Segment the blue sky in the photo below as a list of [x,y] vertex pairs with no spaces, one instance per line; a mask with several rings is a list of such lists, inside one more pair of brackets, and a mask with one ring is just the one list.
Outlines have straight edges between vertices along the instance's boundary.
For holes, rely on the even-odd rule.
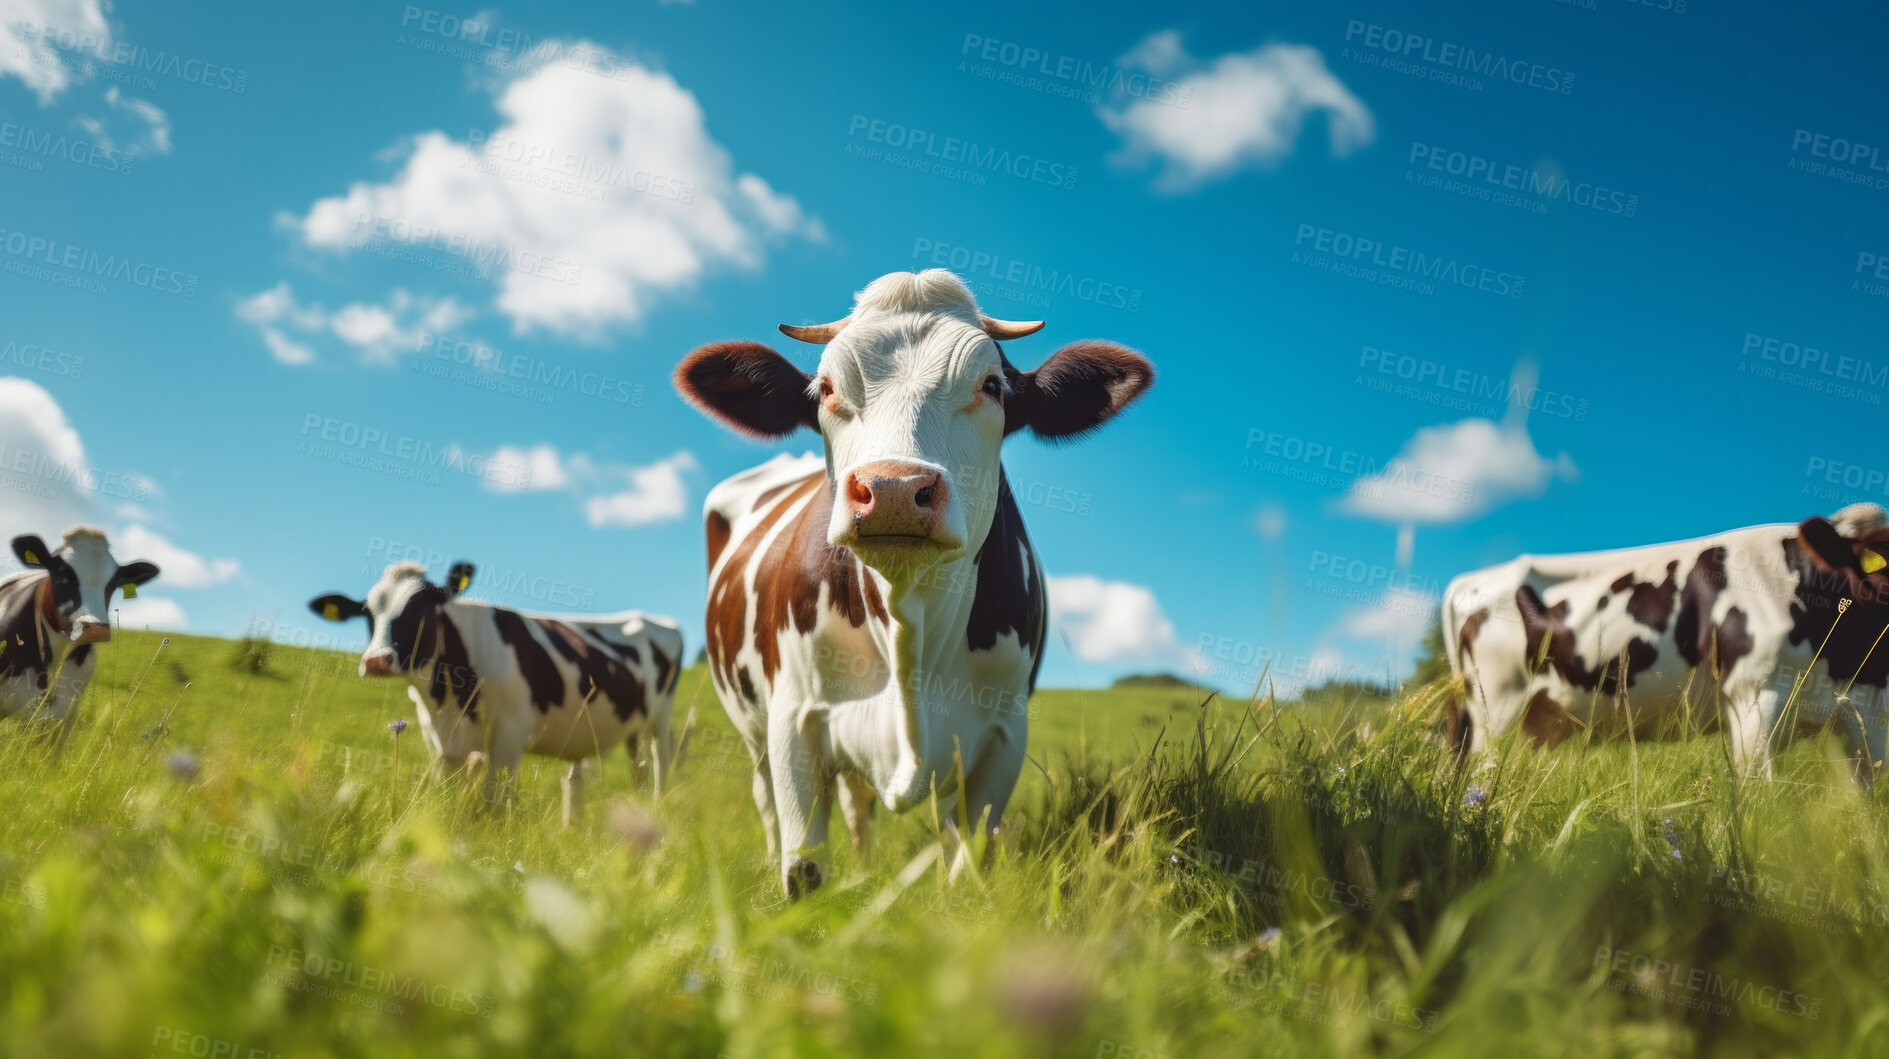
[[[1267,657],[1285,674],[1403,674],[1436,595],[1453,574],[1514,555],[1649,543],[1883,499],[1889,456],[1878,442],[1889,367],[1889,140],[1881,14],[1727,4],[1085,5],[1080,16],[999,5],[555,4],[489,9],[335,3],[312,15],[244,4],[73,6],[22,0],[0,13],[0,393],[0,531],[55,534],[79,517],[111,528],[119,555],[166,566],[127,622],[357,646],[362,631],[317,629],[302,603],[324,590],[363,591],[390,558],[478,562],[488,598],[537,609],[646,609],[675,615],[699,645],[704,574],[699,502],[712,483],[781,449],[735,439],[680,403],[666,375],[696,345],[843,315],[851,292],[885,271],[958,264],[992,315],[1050,323],[1008,351],[1027,366],[1075,338],[1107,337],[1146,351],[1161,377],[1140,407],[1076,447],[1011,441],[1005,462],[1052,578],[1059,625],[1044,681],[1093,687],[1125,672],[1205,664],[1212,683],[1248,686]],[[1502,398],[1513,378],[1534,407],[1524,415]],[[775,347],[809,367],[817,351],[779,339]]]

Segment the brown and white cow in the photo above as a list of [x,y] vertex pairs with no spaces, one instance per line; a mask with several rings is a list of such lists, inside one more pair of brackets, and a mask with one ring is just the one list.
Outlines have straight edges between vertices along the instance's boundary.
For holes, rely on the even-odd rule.
[[856,846],[867,849],[874,799],[895,813],[956,789],[960,760],[969,815],[995,830],[1024,763],[1028,698],[1041,660],[1048,610],[1042,569],[1003,474],[1000,448],[1005,437],[1025,428],[1050,440],[1082,436],[1123,410],[1152,384],[1153,368],[1141,355],[1111,342],[1085,341],[1063,347],[1030,373],[1013,367],[997,344],[1041,328],[986,318],[956,275],[937,269],[883,276],[857,294],[852,314],[832,324],[780,329],[798,340],[825,344],[816,372],[805,374],[768,346],[734,340],[691,352],[674,374],[679,392],[704,411],[744,434],[773,439],[810,427],[823,437],[825,456],[781,457],[720,483],[706,499],[708,564],[707,645],[716,690],[755,762],[754,796],[785,886],[794,895],[819,886],[835,787]]
[[460,598],[473,578],[474,566],[463,561],[450,568],[445,585],[432,584],[418,563],[391,564],[363,601],[333,593],[310,600],[310,610],[332,622],[367,618],[370,638],[360,662],[361,676],[405,678],[437,776],[480,753],[492,767],[485,777],[489,797],[502,769],[515,776],[525,752],[571,762],[563,781],[563,821],[570,824],[581,810],[584,760],[624,745],[634,763],[640,740],[648,739],[653,787],[659,796],[676,751],[671,726],[675,688],[683,660],[682,634],[671,620],[634,610],[610,615],[535,615]]
[[58,548],[48,548],[38,535],[24,534],[12,539],[13,553],[28,570],[0,580],[0,717],[21,716],[31,721],[70,722],[72,709],[97,666],[95,645],[111,639],[108,609],[111,597],[122,588],[129,596],[160,573],[157,566],[144,560],[121,565],[112,557],[104,532],[82,525],[66,531]]
[[1859,776],[1866,781],[1884,758],[1889,647],[1876,648],[1889,622],[1889,516],[1875,503],[1849,505],[1832,517],[1740,529],[1686,541],[1628,549],[1559,556],[1525,556],[1453,579],[1443,597],[1441,615],[1450,662],[1466,691],[1451,724],[1458,752],[1487,748],[1490,740],[1518,726],[1538,742],[1555,743],[1584,726],[1605,734],[1631,728],[1641,737],[1725,725],[1737,766],[1769,776],[1774,749],[1793,735],[1837,719],[1858,757]]

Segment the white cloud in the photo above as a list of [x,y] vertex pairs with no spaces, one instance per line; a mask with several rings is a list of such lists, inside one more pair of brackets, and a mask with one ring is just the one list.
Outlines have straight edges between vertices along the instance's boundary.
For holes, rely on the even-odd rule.
[[550,61],[509,81],[495,103],[502,122],[473,144],[434,130],[417,133],[399,171],[387,183],[357,182],[341,195],[324,198],[287,222],[309,246],[344,253],[376,240],[407,244],[425,252],[452,253],[486,264],[497,289],[497,306],[521,332],[538,328],[587,337],[642,320],[659,301],[690,289],[714,270],[759,268],[770,240],[824,237],[820,223],[754,173],[737,173],[727,150],[710,136],[698,99],[670,76],[593,44],[552,42],[554,53],[582,51],[612,77]]
[[104,50],[112,37],[100,0],[0,0],[0,77],[15,76],[31,89],[42,106],[50,104],[74,82],[74,72],[56,42],[72,42],[87,50]]
[[489,458],[490,471],[486,476],[486,487],[492,491],[505,492],[560,490],[573,486],[573,473],[581,473],[588,463],[581,455],[573,457],[569,467],[555,447],[545,442],[528,448],[507,445],[495,450]]
[[131,157],[138,157],[150,154],[167,154],[171,152],[171,126],[167,113],[148,101],[123,95],[116,85],[107,89],[104,97],[109,113],[129,114],[128,122],[135,128],[135,137],[121,146],[113,132],[114,122],[109,118],[82,116],[78,119],[80,124],[103,149]]
[[329,334],[357,350],[365,363],[392,363],[401,353],[415,351],[426,334],[448,332],[461,326],[475,315],[451,296],[436,298],[413,295],[403,288],[392,291],[386,304],[350,303],[331,313],[319,305],[298,302],[289,284],[285,281],[236,303],[235,316],[255,326],[272,356],[280,363],[299,366],[312,363],[318,358],[312,346],[288,336],[290,329],[308,335]]
[[685,450],[648,465],[618,470],[628,487],[615,493],[590,498],[585,505],[586,520],[593,528],[614,527],[632,527],[655,522],[672,521],[684,516],[689,507],[687,486],[681,472],[695,470],[698,466],[692,454]]
[[1293,153],[1308,114],[1323,112],[1328,125],[1331,154],[1343,158],[1375,139],[1375,119],[1369,110],[1327,67],[1317,47],[1274,43],[1244,52],[1230,53],[1204,64],[1187,54],[1176,30],[1166,30],[1150,36],[1122,58],[1120,65],[1175,84],[1175,91],[1121,97],[1098,109],[1102,122],[1124,139],[1116,162],[1139,166],[1158,159],[1163,165],[1155,186],[1165,191],[1183,191],[1227,177],[1242,169],[1272,167]]
[[1062,633],[1077,656],[1086,661],[1101,662],[1132,659],[1162,660],[1176,651],[1175,630],[1150,588],[1126,582],[1103,580],[1090,574],[1047,578],[1053,623]]
[[1388,588],[1372,603],[1351,609],[1340,618],[1336,630],[1339,635],[1359,639],[1388,640],[1397,645],[1411,645],[1423,636],[1438,602],[1435,597],[1403,588]]
[[[0,494],[0,541],[28,531],[53,540],[71,525],[95,520],[92,489],[96,481],[86,466],[86,452],[79,436],[52,395],[33,381],[13,377],[0,377]],[[0,552],[10,560],[11,552]]]
[[153,562],[160,568],[162,582],[167,587],[188,589],[209,587],[230,581],[241,573],[241,565],[236,559],[222,558],[208,559],[181,547],[139,523],[132,523],[111,537],[113,552],[123,561],[141,559]]
[[172,598],[140,594],[137,598],[130,600],[114,599],[111,604],[116,625],[122,629],[180,631],[188,628],[187,616],[181,606]]
[[1539,454],[1523,422],[1508,420],[1501,424],[1485,419],[1476,418],[1420,429],[1379,473],[1357,479],[1338,507],[1349,513],[1399,524],[1446,524],[1477,518],[1508,502],[1542,495],[1554,479],[1574,480],[1579,470],[1564,452],[1551,459]]

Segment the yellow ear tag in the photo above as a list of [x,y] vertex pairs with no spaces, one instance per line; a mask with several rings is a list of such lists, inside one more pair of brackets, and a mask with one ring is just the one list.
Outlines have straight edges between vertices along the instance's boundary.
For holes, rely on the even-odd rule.
[[1861,565],[1865,573],[1872,573],[1889,566],[1889,560],[1885,560],[1882,556],[1870,549],[1863,549],[1861,555]]
[[463,593],[469,584],[470,577],[462,576],[457,581],[456,591]]
[[323,615],[327,620],[334,621],[339,621],[339,612],[337,604],[325,604],[323,610]]
[[39,565],[42,561],[33,551],[27,550],[24,555],[26,562],[30,565]]
[[123,588],[123,598],[128,600],[137,598],[137,588],[135,584],[127,583]]

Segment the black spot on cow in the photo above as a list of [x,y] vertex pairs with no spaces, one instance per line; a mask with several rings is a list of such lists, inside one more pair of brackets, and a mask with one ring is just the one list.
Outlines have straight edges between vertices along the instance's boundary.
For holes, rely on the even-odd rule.
[[1783,541],[1784,563],[1799,578],[1790,604],[1793,622],[1789,642],[1821,647],[1821,657],[1833,679],[1878,688],[1889,686],[1889,649],[1878,646],[1889,620],[1889,568],[1866,572],[1859,557],[1865,549],[1881,554],[1889,553],[1889,531],[1877,531],[1860,540],[1841,537],[1825,519],[1813,518],[1800,525],[1800,536]]
[[473,666],[463,639],[454,623],[441,607],[429,633],[421,638],[423,643],[431,643],[430,651],[421,661],[434,663],[428,692],[432,702],[443,705],[450,701],[459,703],[467,720],[477,720],[478,701],[482,688],[481,679]]
[[1464,660],[1473,656],[1473,646],[1490,615],[1489,608],[1483,607],[1474,612],[1465,619],[1458,638],[1458,662],[1460,666]]
[[989,533],[975,558],[977,582],[967,629],[968,645],[972,651],[993,649],[999,636],[1006,631],[1014,632],[1033,658],[1029,687],[1033,692],[1044,654],[1043,647],[1047,624],[1047,599],[1039,572],[1024,558],[1023,551],[1030,546],[1021,515],[1007,484],[1007,477],[1000,474],[997,508]]
[[[1549,666],[1569,684],[1584,690],[1613,694],[1621,687],[1622,659],[1618,656],[1604,660],[1597,668],[1591,666],[1580,656],[1574,631],[1566,624],[1571,605],[1565,600],[1549,608],[1532,586],[1523,584],[1515,594],[1528,645],[1527,664],[1531,673]],[[1631,688],[1633,677],[1650,667],[1658,658],[1657,648],[1637,638],[1631,638],[1624,647],[1625,685]]]
[[1711,616],[1715,603],[1727,584],[1725,562],[1727,550],[1720,546],[1707,549],[1701,553],[1686,579],[1679,613],[1674,629],[1674,638],[1678,650],[1689,667],[1696,667],[1712,654],[1715,631],[1712,625]]
[[43,670],[51,664],[52,654],[50,638],[41,617],[42,603],[51,603],[51,594],[46,574],[29,574],[0,584],[0,650],[0,677],[16,679],[36,669]]
[[543,646],[533,637],[526,619],[508,609],[494,609],[493,615],[501,640],[511,648],[530,693],[532,703],[542,714],[562,705],[565,699],[565,684],[557,666]]
[[618,720],[625,721],[647,711],[642,680],[614,652],[588,640],[567,624],[555,620],[538,619],[553,647],[579,671],[575,691],[584,702],[591,704],[599,694],[610,703]]
[[75,666],[83,666],[87,661],[94,648],[93,644],[82,644],[75,648],[69,657],[67,664]]
[[662,650],[652,643],[650,649],[652,657],[657,669],[657,678],[656,685],[659,693],[667,693],[673,690],[680,671],[679,660],[671,660]]
[[[1668,564],[1665,578],[1660,583],[1640,582],[1633,584],[1626,605],[1627,611],[1636,621],[1663,634],[1671,617],[1678,587],[1675,578],[1679,562],[1675,560]],[[1629,575],[1622,580],[1633,581]]]
[[743,700],[750,704],[758,703],[758,695],[748,667],[740,666],[737,670],[738,683]]

